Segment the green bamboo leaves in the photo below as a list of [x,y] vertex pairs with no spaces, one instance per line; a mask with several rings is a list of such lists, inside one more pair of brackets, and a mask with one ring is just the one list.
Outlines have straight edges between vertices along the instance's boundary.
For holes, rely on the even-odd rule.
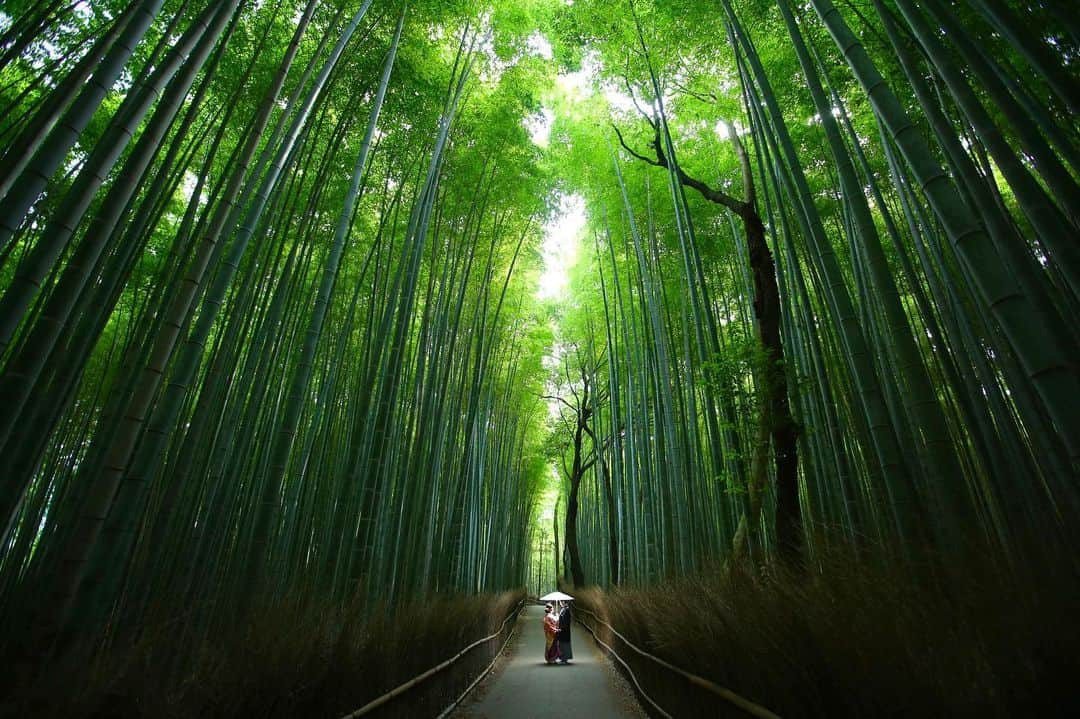
[[[155,23],[152,2],[91,27],[104,34],[73,73],[112,72],[111,43],[134,43],[127,51],[146,61],[135,30],[177,32],[175,48],[155,50],[154,72],[128,92],[115,121],[84,162],[87,181],[45,183],[31,192],[35,223],[14,216],[23,195],[12,193],[3,278],[5,322],[16,342],[4,356],[6,465],[1,592],[6,620],[26,628],[5,638],[4,652],[32,673],[56,651],[129,640],[145,618],[186,605],[196,608],[177,645],[198,641],[240,611],[254,611],[296,592],[363,607],[431,591],[476,591],[516,586],[525,571],[528,514],[541,470],[541,352],[524,258],[532,252],[546,192],[536,150],[517,122],[528,100],[520,84],[494,77],[488,46],[495,31],[477,6],[439,16],[439,38],[428,35],[433,17],[400,2],[388,13],[370,0],[338,6],[317,1],[238,3],[190,3]],[[58,150],[61,161],[82,128],[68,121]],[[499,185],[520,177],[532,178],[513,197],[499,194]],[[5,168],[38,167],[7,147]],[[23,424],[32,418],[44,424],[36,436]],[[75,80],[54,88],[59,104]]]
[[[1076,131],[1075,24],[1055,3],[1022,8],[997,0],[944,4],[875,0],[864,9],[813,0],[811,14],[793,3],[559,0],[142,2],[20,3],[17,16],[0,15],[0,609],[11,633],[1,651],[32,672],[56,649],[134,641],[148,619],[188,611],[177,645],[188,648],[247,610],[315,595],[373,610],[428,591],[495,591],[544,574],[533,517],[551,465],[565,464],[555,564],[577,582],[644,583],[725,560],[809,562],[832,544],[878,544],[900,559],[916,544],[955,554],[988,539],[1015,562],[1045,535],[1067,536],[1080,508],[1080,381],[1075,360],[1080,289],[1076,243],[1080,148]],[[580,195],[588,211],[587,241],[564,303],[547,305],[534,294],[541,231],[559,197]],[[574,360],[561,370],[574,415],[564,428],[549,420],[548,356]],[[553,118],[545,147],[529,139],[538,114]]]
[[[816,18],[785,2],[765,5],[724,1],[716,11],[687,3],[629,3],[633,18],[616,18],[599,3],[576,3],[566,23],[595,47],[594,64],[625,158],[669,166],[674,181],[735,212],[739,205],[725,187],[756,184],[763,227],[775,260],[790,406],[800,429],[797,500],[805,521],[805,560],[831,542],[883,542],[900,556],[914,543],[956,553],[991,537],[1009,555],[1020,537],[1060,532],[1075,510],[1076,365],[1067,360],[1077,340],[1062,316],[1075,302],[1072,218],[1076,138],[1060,120],[1074,93],[1056,52],[1045,50],[1035,33],[1003,25],[1010,12],[1002,3],[973,3],[973,12],[876,1],[877,17],[843,13],[830,3],[814,3]],[[750,260],[739,244],[722,245],[733,228],[712,209],[679,199],[659,203],[646,180],[617,160],[613,173],[578,173],[576,188],[589,199],[598,246],[589,271],[603,279],[580,279],[578,292],[604,307],[604,322],[583,324],[593,346],[605,346],[610,405],[597,411],[607,463],[586,480],[584,531],[578,531],[588,578],[645,579],[723,555],[741,515],[756,516],[752,477],[768,447],[753,397],[768,392],[741,340],[753,324]],[[782,554],[783,481],[770,468],[760,529],[764,551]],[[688,236],[714,247],[702,255],[703,273],[682,261]],[[901,98],[908,87],[927,115],[935,147]],[[717,126],[741,140],[733,153],[710,140],[707,129]],[[694,358],[695,337],[712,334],[714,358]],[[978,45],[982,38],[1015,54],[1002,61]],[[1029,63],[1037,82],[1025,84],[1009,63]],[[709,401],[721,410],[722,432],[710,431]],[[1066,44],[1053,19],[1040,18],[1042,31]],[[638,101],[634,83],[651,85],[654,102]],[[654,130],[644,139],[629,127],[643,118]],[[584,128],[574,128],[576,144],[596,142]],[[1019,106],[1040,118],[1020,126]],[[957,56],[972,66],[973,75],[958,72]],[[622,205],[620,222],[612,223],[609,209]],[[701,461],[718,450],[721,462]]]

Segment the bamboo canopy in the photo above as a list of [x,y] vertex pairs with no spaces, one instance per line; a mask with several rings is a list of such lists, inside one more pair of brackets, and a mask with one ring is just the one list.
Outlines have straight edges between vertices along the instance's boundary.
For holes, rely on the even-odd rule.
[[1080,523],[1080,246],[1080,95],[1075,72],[1080,43],[1074,15],[1061,2],[841,3],[549,0],[273,0],[12,3],[0,12],[0,620],[0,654],[23,676],[42,676],[57,660],[139,645],[158,626],[177,627],[169,669],[177,678],[219,631],[290,603],[354,608],[367,619],[416,598],[545,586],[649,584],[723,565],[811,569],[834,548],[899,564],[924,551],[962,568],[964,558],[985,552],[1016,568],[1073,548]]

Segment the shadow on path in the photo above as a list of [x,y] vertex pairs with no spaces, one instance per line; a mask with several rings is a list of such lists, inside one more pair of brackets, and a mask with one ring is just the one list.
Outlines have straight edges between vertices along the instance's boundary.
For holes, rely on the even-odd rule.
[[574,659],[570,665],[548,664],[544,661],[543,607],[528,605],[518,619],[517,634],[499,665],[454,715],[455,719],[554,719],[558,717],[586,717],[590,719],[609,719],[620,718],[641,719],[645,717],[628,685],[616,671],[586,631],[575,625],[572,636]]

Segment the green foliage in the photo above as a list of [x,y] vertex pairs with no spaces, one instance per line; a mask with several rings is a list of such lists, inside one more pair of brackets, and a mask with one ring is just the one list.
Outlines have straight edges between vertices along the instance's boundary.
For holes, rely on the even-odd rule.
[[[871,537],[899,557],[924,543],[948,555],[968,536],[988,537],[1014,563],[1033,551],[1012,541],[1029,530],[1071,538],[1078,499],[1077,333],[1068,321],[1080,306],[1075,247],[1079,147],[1075,127],[1076,25],[1052,3],[862,3],[660,0],[420,0],[381,2],[304,0],[217,3],[165,1],[99,99],[78,74],[83,59],[131,3],[4,3],[0,23],[0,181],[0,261],[0,598],[5,626],[34,628],[5,637],[0,655],[44,657],[56,637],[128,643],[163,600],[193,603],[215,586],[216,604],[195,619],[181,649],[192,652],[262,595],[274,600],[299,583],[337,607],[395,601],[439,591],[501,591],[547,570],[541,517],[555,467],[572,460],[571,433],[552,416],[545,395],[572,396],[587,376],[594,390],[576,530],[586,575],[603,583],[642,583],[697,570],[730,554],[732,537],[750,520],[750,557],[766,561],[777,549],[776,506],[792,498],[805,520],[808,563],[835,543],[856,546]],[[539,300],[545,236],[569,196],[587,211],[565,297]],[[800,457],[792,497],[780,493],[775,413],[768,390],[783,372]],[[783,359],[761,349],[760,270],[778,285]],[[404,30],[358,189],[350,186],[399,16]],[[207,34],[182,58],[168,54],[208,9]],[[769,253],[747,249],[747,207],[759,216]],[[156,119],[169,118],[159,143],[144,143]],[[550,139],[538,144],[531,134],[550,119]],[[731,201],[707,200],[685,178]],[[917,32],[935,18],[950,32]],[[559,364],[573,352],[577,374]]]

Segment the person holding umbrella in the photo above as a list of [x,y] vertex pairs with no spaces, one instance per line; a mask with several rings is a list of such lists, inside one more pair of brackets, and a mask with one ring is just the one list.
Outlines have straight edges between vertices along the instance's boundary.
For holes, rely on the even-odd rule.
[[558,631],[556,636],[558,644],[559,655],[558,661],[564,664],[568,664],[573,657],[571,643],[571,623],[572,617],[568,600],[562,606],[558,618]]
[[[568,603],[574,600],[572,596],[556,591],[541,597],[540,601],[555,602],[558,609],[548,615],[555,614],[554,626],[554,641],[545,652],[545,659],[550,662],[554,661],[564,664],[568,664],[572,658],[571,635],[571,623],[572,617]],[[548,620],[546,615],[545,620],[545,633],[548,629]]]

